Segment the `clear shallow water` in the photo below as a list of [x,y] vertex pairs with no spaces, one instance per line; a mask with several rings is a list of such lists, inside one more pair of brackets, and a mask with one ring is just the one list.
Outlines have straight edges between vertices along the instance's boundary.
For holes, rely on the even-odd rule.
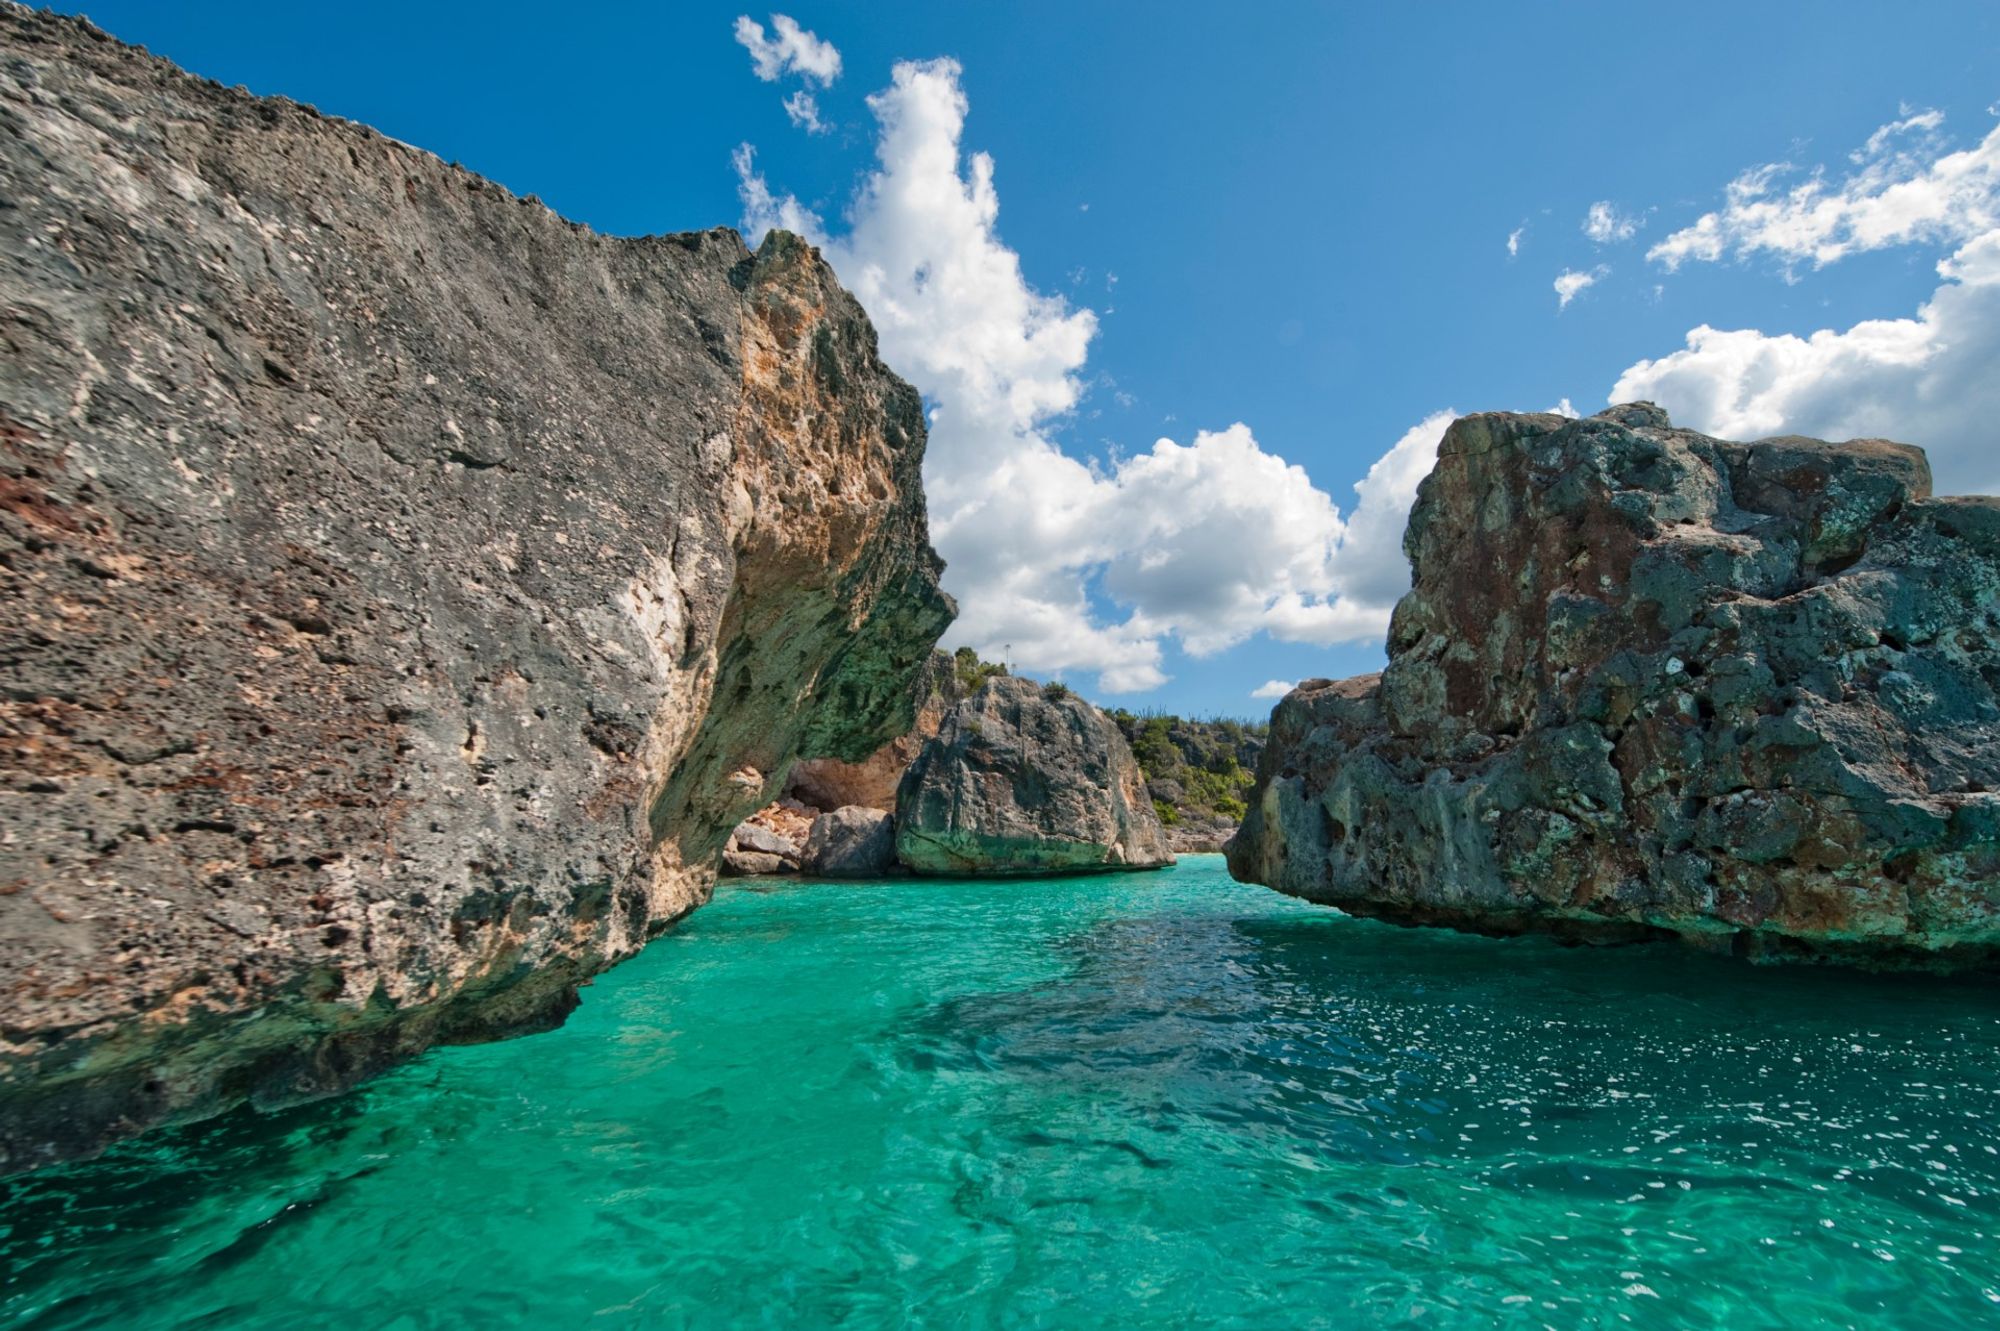
[[439,1051],[345,1099],[269,1117],[244,1113],[130,1146],[100,1162],[0,1185],[0,1323],[38,1327],[1257,1327],[1948,1327],[2000,1323],[2000,991],[1978,984],[1750,968],[1666,948],[1584,952],[1362,923],[1227,880],[1218,857],[1193,857],[1168,874],[1031,883],[738,886],[595,987],[564,1031],[491,1046]]

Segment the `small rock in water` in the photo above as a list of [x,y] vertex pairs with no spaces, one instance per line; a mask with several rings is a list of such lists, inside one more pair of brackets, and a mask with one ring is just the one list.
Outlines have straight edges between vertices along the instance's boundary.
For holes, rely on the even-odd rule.
[[891,872],[896,866],[894,817],[879,809],[849,805],[816,818],[800,864],[806,875],[829,878],[879,878]]

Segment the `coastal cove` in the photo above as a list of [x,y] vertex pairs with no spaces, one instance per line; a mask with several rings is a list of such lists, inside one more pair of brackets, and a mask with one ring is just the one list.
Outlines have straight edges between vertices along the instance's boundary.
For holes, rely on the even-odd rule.
[[[1213,7],[836,6],[759,15],[707,4],[592,11],[105,3],[108,21],[0,5],[0,1331],[823,1331],[2000,1328],[2000,449],[1999,12],[1790,14],[1458,13],[1395,6]],[[1591,98],[1546,75],[1464,97],[1560,49],[1574,66],[1673,70],[1675,96]]]
[[596,980],[564,1028],[492,1045],[435,1049],[344,1097],[268,1115],[243,1110],[0,1183],[0,1322],[34,1328],[844,1325],[849,1327],[1171,1324],[1279,1329],[1353,1324],[1925,1327],[1976,1324],[2000,1307],[2000,1154],[1995,1154],[2000,1010],[1981,981],[1745,965],[1671,946],[1567,949],[1545,939],[1494,940],[1366,922],[1229,880],[1219,857],[1191,856],[1160,873],[1020,882],[740,880],[633,960]]

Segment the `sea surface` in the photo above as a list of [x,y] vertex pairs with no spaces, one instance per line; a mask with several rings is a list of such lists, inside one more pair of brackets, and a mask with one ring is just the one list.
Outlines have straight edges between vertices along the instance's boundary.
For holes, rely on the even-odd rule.
[[1365,923],[1229,881],[1217,856],[1157,874],[1032,882],[742,883],[594,987],[564,1030],[495,1045],[437,1051],[343,1099],[269,1116],[246,1112],[129,1145],[97,1162],[0,1184],[0,1324],[40,1328],[1207,1327],[1963,1327],[2000,1325],[2000,989],[1971,982],[1754,967],[1665,947],[1585,951]]

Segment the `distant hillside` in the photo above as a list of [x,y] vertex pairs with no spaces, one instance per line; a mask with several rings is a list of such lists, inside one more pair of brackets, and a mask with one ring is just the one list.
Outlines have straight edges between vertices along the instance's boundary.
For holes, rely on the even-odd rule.
[[1148,780],[1149,792],[1177,852],[1215,851],[1234,832],[1245,814],[1256,765],[1269,733],[1268,725],[1231,719],[1191,720],[1168,714],[1136,714],[1121,708],[1108,713],[1130,744]]

